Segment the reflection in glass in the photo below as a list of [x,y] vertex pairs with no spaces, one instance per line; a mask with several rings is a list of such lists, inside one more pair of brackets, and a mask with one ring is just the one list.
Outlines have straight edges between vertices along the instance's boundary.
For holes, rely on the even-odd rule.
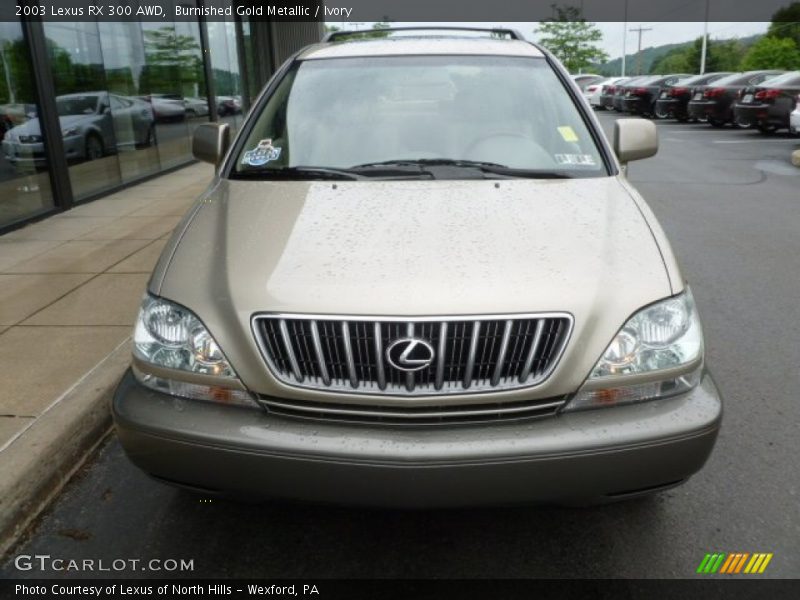
[[116,155],[121,144],[131,141],[117,135],[118,122],[112,115],[110,94],[103,63],[103,56],[97,24],[89,22],[60,23],[48,22],[44,24],[56,93],[56,101],[66,157],[69,162],[69,172],[74,198],[78,200],[119,185],[121,181],[119,162]]
[[[141,25],[134,22],[100,22],[99,27],[99,37],[102,50],[104,71],[109,91],[119,99],[111,109],[114,119],[115,136],[122,142],[118,145],[120,171],[123,182],[131,181],[156,172],[161,168],[157,146],[159,138],[156,126],[156,113],[150,100],[142,91],[143,85],[147,85],[147,69]],[[136,144],[137,132],[146,131],[145,143]]]
[[30,55],[19,22],[0,22],[0,140],[2,147],[0,154],[0,227],[47,209],[53,206],[42,135],[38,124],[36,95]]
[[234,130],[240,126],[242,119],[242,95],[238,53],[235,41],[235,24],[231,21],[214,21],[207,23],[208,27],[209,43],[214,80],[218,116],[220,121],[229,123]]

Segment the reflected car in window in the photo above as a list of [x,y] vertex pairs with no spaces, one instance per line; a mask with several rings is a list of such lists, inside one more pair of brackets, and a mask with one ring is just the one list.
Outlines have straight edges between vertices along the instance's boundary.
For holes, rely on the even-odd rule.
[[150,104],[154,113],[154,117],[157,122],[168,122],[181,121],[185,119],[187,110],[182,97],[176,94],[151,94],[149,95],[140,97],[141,100]]
[[207,98],[197,97],[185,97],[184,99],[185,113],[187,118],[193,118],[207,116],[211,113],[210,112]]
[[[153,114],[149,106],[140,100],[99,91],[77,94],[70,94],[57,97],[56,103],[63,140],[64,152],[69,161],[95,160],[126,146],[147,146],[154,142]],[[43,167],[46,163],[45,149],[39,119],[35,117],[7,131],[2,143],[4,157],[17,167]]]

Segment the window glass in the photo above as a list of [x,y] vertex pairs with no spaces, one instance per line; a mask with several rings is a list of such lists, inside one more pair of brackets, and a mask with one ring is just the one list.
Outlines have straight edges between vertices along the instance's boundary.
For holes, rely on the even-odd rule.
[[567,171],[574,176],[596,176],[606,173],[601,156],[575,104],[551,68],[544,59],[483,56],[394,56],[388,57],[327,59],[303,61],[281,84],[265,106],[235,165],[238,171],[298,166],[344,168],[384,161],[427,159],[446,159],[490,162],[517,169]]
[[105,73],[110,94],[118,97],[118,103],[111,107],[110,114],[117,142],[116,149],[122,181],[127,182],[158,171],[160,166],[157,144],[158,139],[156,107],[146,90],[152,78],[148,65],[140,22],[110,22],[104,21],[99,24],[99,30]]
[[124,143],[125,138],[117,135],[118,125],[112,115],[101,44],[97,23],[87,22],[45,22],[44,27],[52,69],[64,150],[69,166],[69,173],[75,200],[104,191],[121,183],[120,166],[116,155],[120,141]]
[[42,132],[39,126],[37,100],[30,56],[20,23],[15,22],[0,22],[0,140],[2,147],[0,154],[0,227],[51,208],[53,204]]
[[218,116],[220,121],[229,123],[234,130],[240,126],[242,119],[242,95],[238,56],[235,40],[235,24],[231,21],[208,21],[208,29],[209,45],[216,98]]

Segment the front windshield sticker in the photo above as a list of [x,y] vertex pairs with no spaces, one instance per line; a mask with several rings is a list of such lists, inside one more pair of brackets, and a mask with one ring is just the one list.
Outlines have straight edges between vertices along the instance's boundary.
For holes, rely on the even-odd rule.
[[592,167],[596,166],[596,161],[592,155],[584,154],[555,154],[554,157],[558,164],[564,166],[566,165],[571,166],[585,166]]
[[272,139],[269,138],[261,140],[256,148],[245,152],[242,159],[243,164],[255,167],[264,165],[271,161],[277,160],[281,154],[281,148],[272,145]]
[[557,128],[562,137],[566,142],[578,142],[579,140],[577,135],[573,129],[569,126],[562,126]]

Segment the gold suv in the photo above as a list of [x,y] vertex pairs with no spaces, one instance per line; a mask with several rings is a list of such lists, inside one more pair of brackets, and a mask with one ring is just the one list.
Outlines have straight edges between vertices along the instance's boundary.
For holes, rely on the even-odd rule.
[[194,155],[217,165],[217,175],[175,231],[151,277],[135,330],[132,367],[117,390],[112,409],[119,437],[131,461],[160,480],[206,492],[388,506],[425,507],[523,502],[596,503],[641,495],[679,484],[700,469],[714,446],[721,418],[721,399],[704,366],[703,335],[694,302],[659,223],[623,173],[626,162],[655,155],[658,143],[654,124],[640,119],[618,119],[612,147],[566,71],[550,54],[511,31],[419,30],[383,31],[383,37],[335,34],[293,56],[271,79],[233,141],[226,124],[205,124],[195,132]]

